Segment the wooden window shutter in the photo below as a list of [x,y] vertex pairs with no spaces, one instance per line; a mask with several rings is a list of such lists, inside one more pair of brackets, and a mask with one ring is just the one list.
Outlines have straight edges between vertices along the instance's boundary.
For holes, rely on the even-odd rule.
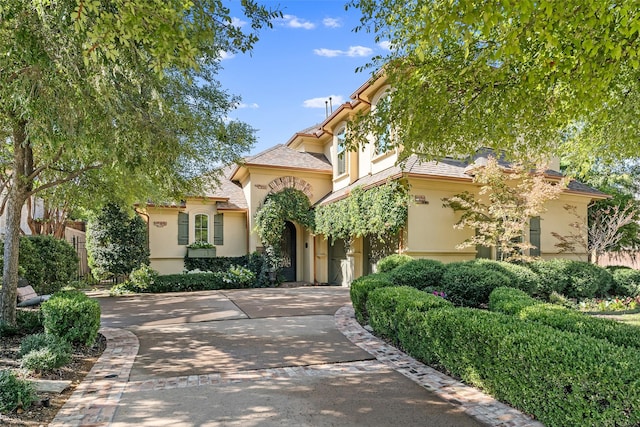
[[179,212],[178,215],[178,245],[189,245],[189,216],[187,213]]
[[224,223],[223,214],[219,213],[214,215],[214,245],[224,245],[224,235],[223,228],[224,230],[223,223]]
[[540,216],[536,217],[532,217],[529,222],[530,228],[530,234],[529,238],[530,244],[534,246],[530,250],[530,256],[537,257],[541,255],[540,247],[541,241],[541,229]]

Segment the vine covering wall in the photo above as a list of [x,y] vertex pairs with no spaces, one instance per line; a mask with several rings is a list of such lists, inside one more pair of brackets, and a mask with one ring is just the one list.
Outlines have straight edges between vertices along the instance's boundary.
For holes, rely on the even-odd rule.
[[264,204],[259,208],[256,214],[256,230],[262,242],[267,246],[278,248],[282,238],[286,221],[296,222],[302,226],[314,231],[314,213],[311,209],[309,200],[305,194],[299,190],[291,188],[287,188],[277,193],[269,194],[265,200]]
[[399,181],[395,180],[380,186],[365,190],[360,187],[354,188],[349,197],[334,203],[318,207],[315,211],[315,233],[324,235],[332,240],[341,239],[349,240],[364,236],[374,237],[381,241],[385,241],[392,236],[396,236],[405,225],[407,220],[408,214],[409,195],[407,187]]

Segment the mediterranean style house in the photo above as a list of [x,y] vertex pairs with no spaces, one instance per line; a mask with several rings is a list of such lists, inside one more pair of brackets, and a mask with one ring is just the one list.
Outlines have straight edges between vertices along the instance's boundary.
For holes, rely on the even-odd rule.
[[[382,250],[366,237],[355,239],[347,250],[343,241],[332,242],[321,235],[316,235],[298,224],[287,222],[283,238],[283,249],[286,261],[283,271],[286,280],[347,285],[355,278],[373,271],[381,253],[400,252],[419,258],[429,258],[448,262],[495,256],[495,252],[471,248],[460,250],[455,247],[469,236],[470,230],[457,230],[452,227],[460,217],[452,209],[443,207],[442,199],[467,191],[477,194],[478,188],[469,172],[475,164],[482,164],[482,154],[467,162],[455,159],[425,162],[413,156],[399,164],[397,150],[379,153],[374,140],[358,151],[345,151],[344,140],[346,125],[356,113],[370,111],[389,89],[381,77],[360,87],[352,96],[352,100],[340,106],[320,124],[294,134],[286,144],[277,145],[263,152],[245,159],[243,163],[225,168],[220,184],[202,197],[189,198],[180,204],[158,206],[148,205],[143,213],[148,222],[151,267],[163,274],[182,273],[188,245],[196,241],[207,241],[215,246],[215,256],[234,257],[261,250],[263,246],[255,230],[255,214],[267,196],[289,188],[300,190],[307,196],[312,206],[334,203],[347,197],[355,187],[371,188],[399,178],[408,183],[411,199],[407,222],[396,246]],[[560,256],[578,258],[583,254],[560,254],[552,233],[569,234],[576,219],[563,208],[567,204],[575,206],[584,219],[590,202],[607,196],[573,180],[558,199],[548,202],[546,213],[531,221],[529,239],[536,248],[532,254],[545,258]],[[559,163],[552,163],[547,174],[550,179],[560,179]]]

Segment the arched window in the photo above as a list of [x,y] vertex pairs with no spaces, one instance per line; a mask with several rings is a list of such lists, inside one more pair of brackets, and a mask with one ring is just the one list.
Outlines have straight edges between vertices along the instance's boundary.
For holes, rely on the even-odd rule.
[[208,215],[202,214],[196,214],[194,220],[195,218],[194,225],[194,231],[195,241],[209,242],[209,219]]
[[345,145],[346,135],[346,131],[344,128],[336,135],[337,143],[337,147],[336,151],[337,159],[337,163],[336,172],[338,176],[346,173],[346,149]]

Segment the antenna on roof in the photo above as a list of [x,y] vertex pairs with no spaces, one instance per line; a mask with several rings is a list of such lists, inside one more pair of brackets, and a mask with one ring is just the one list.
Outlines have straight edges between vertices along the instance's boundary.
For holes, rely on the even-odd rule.
[[326,119],[329,115],[328,108],[328,101],[325,101],[325,117]]
[[329,97],[329,102],[331,115],[333,112],[332,101],[332,97]]

